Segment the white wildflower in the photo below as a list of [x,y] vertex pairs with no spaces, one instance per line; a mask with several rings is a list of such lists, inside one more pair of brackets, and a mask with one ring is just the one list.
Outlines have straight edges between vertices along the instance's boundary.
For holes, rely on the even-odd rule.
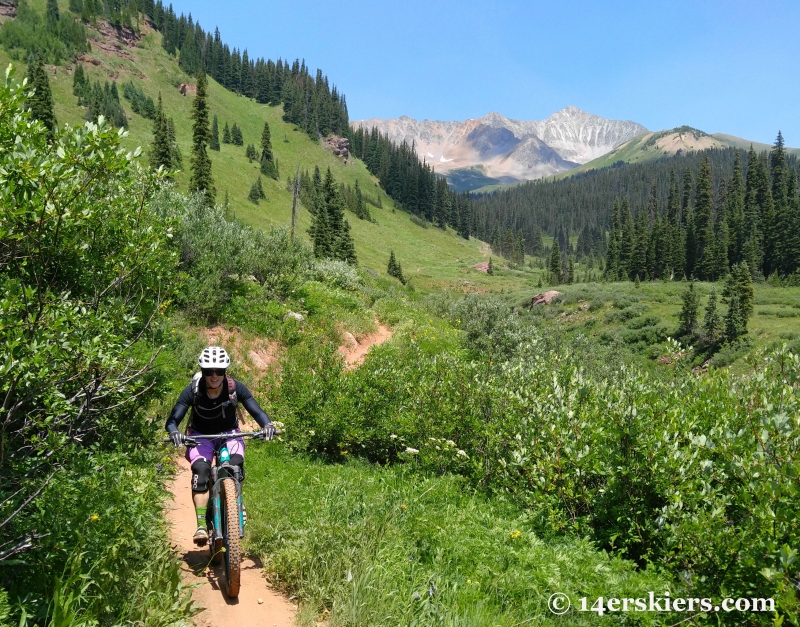
[[408,446],[405,450],[405,453],[412,454],[418,454],[420,450],[409,447]]
[[457,456],[461,457],[468,458],[468,456],[464,450],[458,450],[456,454]]

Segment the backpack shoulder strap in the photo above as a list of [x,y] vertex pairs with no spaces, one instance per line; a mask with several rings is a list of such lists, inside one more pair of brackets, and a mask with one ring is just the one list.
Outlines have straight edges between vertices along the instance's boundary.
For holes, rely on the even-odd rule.
[[230,376],[226,375],[227,384],[229,397],[229,403],[236,409],[238,402],[236,391],[236,383],[234,379]]
[[198,372],[193,375],[192,382],[192,393],[193,405],[195,404],[200,394],[200,381],[202,377],[202,372]]

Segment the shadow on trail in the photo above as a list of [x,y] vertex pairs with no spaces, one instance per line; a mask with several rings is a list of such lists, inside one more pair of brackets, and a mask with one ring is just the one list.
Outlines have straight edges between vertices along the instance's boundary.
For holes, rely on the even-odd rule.
[[[211,589],[218,593],[221,599],[228,605],[239,605],[239,598],[229,598],[224,590],[223,585],[225,575],[223,562],[217,565],[211,565],[209,548],[207,547],[196,548],[186,551],[180,558],[185,565],[184,570],[191,572],[198,577],[204,577],[210,585]],[[241,572],[252,570],[260,573],[263,569],[263,564],[258,557],[246,555],[242,557]]]

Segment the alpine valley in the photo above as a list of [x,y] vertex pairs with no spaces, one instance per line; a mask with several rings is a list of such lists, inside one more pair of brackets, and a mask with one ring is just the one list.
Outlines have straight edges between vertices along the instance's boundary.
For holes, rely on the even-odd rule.
[[[570,105],[541,121],[524,121],[511,119],[493,111],[483,117],[462,121],[419,121],[406,116],[390,119],[373,118],[351,122],[352,128],[376,129],[397,145],[404,143],[414,146],[418,155],[434,167],[437,173],[445,176],[450,186],[459,191],[490,191],[500,186],[558,175],[562,176],[610,166],[619,162],[632,163],[655,160],[662,157],[710,149],[740,148],[745,150],[751,145],[758,151],[768,150],[771,146],[721,133],[710,134],[688,126],[654,132],[633,121],[610,120]],[[796,154],[798,150],[787,148],[787,153]]]

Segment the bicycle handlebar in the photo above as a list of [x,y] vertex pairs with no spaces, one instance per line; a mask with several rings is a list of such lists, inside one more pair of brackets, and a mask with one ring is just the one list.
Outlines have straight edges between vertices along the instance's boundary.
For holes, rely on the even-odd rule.
[[[201,439],[211,440],[214,439],[234,439],[240,437],[254,437],[263,435],[263,431],[257,431],[255,432],[238,432],[214,434],[197,434],[190,436],[185,436],[187,444],[196,444],[196,440]],[[168,437],[161,440],[164,443],[170,443],[173,441]],[[275,434],[279,435],[283,434],[283,430],[276,429]]]

